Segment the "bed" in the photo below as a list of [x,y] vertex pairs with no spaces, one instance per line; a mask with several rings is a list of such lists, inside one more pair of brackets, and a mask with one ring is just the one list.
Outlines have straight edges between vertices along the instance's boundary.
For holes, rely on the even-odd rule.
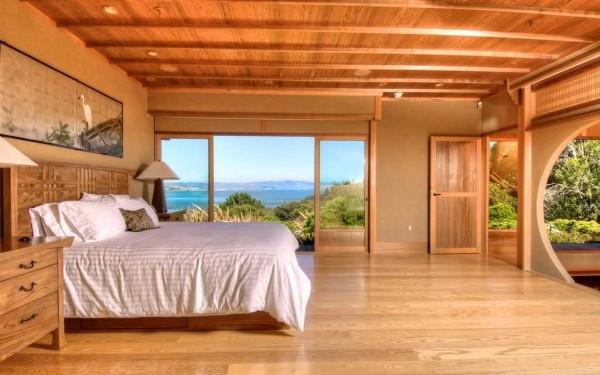
[[65,318],[191,317],[201,315],[218,315],[241,314],[264,311],[280,322],[302,331],[304,326],[304,315],[310,292],[310,282],[299,266],[295,256],[296,239],[284,225],[273,223],[206,223],[202,224],[174,222],[161,223],[161,228],[136,233],[128,232],[104,241],[78,243],[64,253]]
[[[285,226],[274,223],[247,223],[241,224],[164,222],[159,228],[137,233],[125,232],[104,241],[78,243],[64,252],[66,330],[160,329],[280,329],[290,326],[303,331],[305,313],[310,293],[310,282],[299,266],[295,256],[296,240]],[[44,203],[76,200],[85,192],[100,194],[129,194],[131,171],[39,162],[39,167],[15,168],[3,171],[4,233],[15,236],[31,235],[31,225],[28,209]]]

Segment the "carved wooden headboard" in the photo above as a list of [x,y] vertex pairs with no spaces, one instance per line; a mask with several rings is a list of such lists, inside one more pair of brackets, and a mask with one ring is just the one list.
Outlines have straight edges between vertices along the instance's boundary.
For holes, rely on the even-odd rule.
[[134,172],[129,170],[44,162],[38,162],[38,167],[21,167],[6,169],[2,173],[3,213],[3,236],[22,236],[31,235],[31,224],[28,209],[41,204],[74,200],[78,200],[84,192],[99,194],[130,194],[130,183]]

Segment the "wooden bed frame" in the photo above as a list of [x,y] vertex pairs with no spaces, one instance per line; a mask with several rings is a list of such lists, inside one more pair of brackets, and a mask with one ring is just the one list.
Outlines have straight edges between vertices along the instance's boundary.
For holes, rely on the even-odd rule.
[[[2,205],[3,209],[2,226],[4,236],[31,236],[32,232],[28,209],[46,203],[79,199],[84,192],[99,194],[129,194],[131,182],[134,171],[122,169],[95,167],[63,163],[39,162],[37,167],[22,167],[0,170],[2,174]],[[67,331],[157,330],[277,330],[290,328],[286,325],[279,322],[264,311],[250,314],[216,316],[147,318],[66,319],[65,324]]]

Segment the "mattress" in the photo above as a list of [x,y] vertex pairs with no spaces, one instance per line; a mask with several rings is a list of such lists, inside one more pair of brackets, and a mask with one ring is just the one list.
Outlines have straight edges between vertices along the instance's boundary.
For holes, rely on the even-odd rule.
[[277,320],[302,331],[311,288],[309,279],[300,268],[295,254],[298,244],[294,236],[284,225],[275,223],[184,223],[166,222],[159,228],[136,233],[126,232],[107,240],[75,244],[64,251],[65,317],[91,318],[171,317],[238,314],[265,311]]

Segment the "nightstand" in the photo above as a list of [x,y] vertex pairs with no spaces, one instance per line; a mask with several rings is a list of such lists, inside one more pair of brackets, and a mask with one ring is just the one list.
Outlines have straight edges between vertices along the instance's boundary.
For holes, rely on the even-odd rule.
[[0,241],[0,360],[3,360],[46,335],[52,333],[52,345],[53,349],[59,349],[65,345],[63,307],[64,309],[63,280],[63,248],[71,246],[73,238],[45,237],[34,238],[29,241],[20,241],[18,237],[4,239]]

